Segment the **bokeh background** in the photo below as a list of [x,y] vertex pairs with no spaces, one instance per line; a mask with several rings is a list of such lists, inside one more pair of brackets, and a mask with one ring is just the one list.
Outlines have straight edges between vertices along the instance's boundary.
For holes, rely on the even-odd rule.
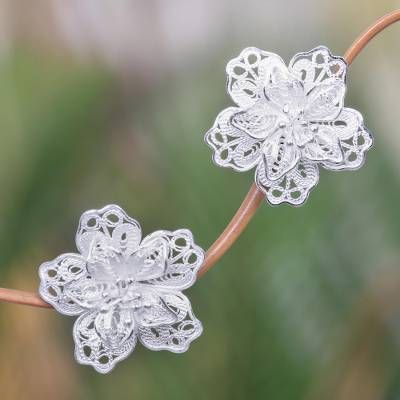
[[[203,144],[203,136],[220,110],[232,104],[225,90],[225,62],[250,45],[277,52],[287,60],[295,53],[325,43],[335,54],[342,54],[361,31],[376,18],[400,6],[400,1],[328,0],[281,1],[195,0],[177,1],[38,0],[32,3],[21,0],[0,0],[0,286],[37,290],[39,263],[74,249],[74,235],[81,212],[116,202],[141,222],[144,232],[185,227],[193,230],[197,243],[207,248],[231,219],[253,180],[253,172],[239,174],[211,165],[211,151]],[[140,346],[107,377],[73,362],[72,319],[51,311],[0,303],[0,397],[5,400],[24,399],[156,399],[391,400],[400,399],[400,206],[400,26],[393,26],[372,42],[350,67],[346,103],[363,112],[368,127],[375,134],[375,145],[361,171],[341,173],[322,171],[321,181],[302,208],[262,206],[244,234],[218,264],[188,292],[196,314],[204,322],[204,333],[184,355],[148,351]]]

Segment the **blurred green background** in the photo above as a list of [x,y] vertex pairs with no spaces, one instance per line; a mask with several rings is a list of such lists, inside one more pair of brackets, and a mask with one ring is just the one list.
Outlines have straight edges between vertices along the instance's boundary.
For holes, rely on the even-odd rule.
[[[115,202],[141,222],[144,232],[185,227],[193,230],[196,242],[206,249],[227,224],[253,181],[253,172],[239,174],[212,165],[211,152],[202,141],[218,112],[232,103],[225,91],[225,63],[244,47],[255,46],[278,53],[288,61],[294,53],[325,44],[336,54],[342,54],[360,32],[378,17],[400,6],[399,1],[324,0],[286,1],[189,0],[177,1],[37,0],[35,4],[19,0],[0,0],[0,123],[2,143],[0,150],[0,286],[36,291],[38,283],[37,269],[41,262],[75,249],[74,235],[81,212]],[[400,398],[400,277],[398,244],[400,240],[400,131],[397,117],[400,112],[400,26],[393,26],[373,41],[349,68],[347,104],[361,111],[376,140],[361,171],[338,173],[322,171],[320,183],[302,208],[262,206],[244,234],[213,270],[188,291],[196,314],[205,327],[203,334],[184,355],[148,351],[140,346],[107,377],[73,362],[72,319],[50,311],[0,303],[0,399],[226,399],[395,400]]]

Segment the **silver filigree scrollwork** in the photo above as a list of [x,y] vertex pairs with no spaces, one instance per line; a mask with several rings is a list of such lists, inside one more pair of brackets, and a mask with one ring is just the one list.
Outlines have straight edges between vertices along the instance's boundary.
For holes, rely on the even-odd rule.
[[193,313],[190,302],[182,291],[194,284],[198,271],[204,259],[204,252],[199,246],[195,245],[190,231],[183,229],[172,231],[159,230],[142,239],[140,225],[116,205],[109,205],[101,209],[87,211],[81,217],[75,243],[80,253],[63,254],[53,260],[42,264],[39,271],[41,281],[39,291],[42,298],[62,314],[78,317],[74,325],[75,356],[79,363],[93,366],[98,372],[107,373],[121,360],[127,357],[134,349],[138,340],[150,350],[167,350],[177,353],[186,351],[192,341],[202,333],[202,325]]
[[325,47],[320,46],[310,51],[296,54],[287,66],[278,55],[251,47],[244,49],[238,57],[231,60],[227,65],[227,91],[237,106],[225,109],[217,117],[213,126],[205,135],[206,143],[213,149],[213,160],[219,166],[231,168],[237,171],[246,171],[256,167],[255,181],[259,189],[264,192],[267,200],[274,205],[286,202],[296,206],[304,203],[311,189],[319,182],[319,165],[330,170],[356,170],[363,164],[365,152],[372,146],[372,136],[364,126],[361,114],[356,110],[344,107],[347,65],[343,58],[335,56]]

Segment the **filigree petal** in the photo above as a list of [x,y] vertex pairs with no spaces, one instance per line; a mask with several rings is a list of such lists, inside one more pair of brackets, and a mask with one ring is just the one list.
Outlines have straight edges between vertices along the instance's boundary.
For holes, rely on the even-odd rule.
[[141,229],[139,223],[135,220],[131,218],[118,205],[109,205],[99,210],[91,210],[87,211],[81,216],[78,229],[76,236],[76,243],[77,247],[88,262],[88,269],[90,274],[99,280],[105,280],[111,277],[117,278],[122,271],[115,270],[124,265],[123,261],[130,257],[138,248],[141,238]]
[[202,331],[202,326],[200,321],[194,315],[189,300],[181,293],[172,293],[164,297],[166,303],[176,316],[175,323],[156,326],[141,326],[138,330],[138,335],[139,339],[143,345],[152,350],[168,350],[175,353],[180,353],[186,351],[192,341],[201,335]]
[[309,121],[331,121],[338,117],[343,108],[343,105],[345,93],[345,85],[341,80],[332,78],[334,79],[328,79],[314,87],[308,94],[306,104],[304,111],[304,118]]
[[332,129],[321,124],[320,126],[314,125],[317,129],[314,133],[311,141],[305,144],[302,150],[302,156],[307,159],[314,161],[322,161],[341,162],[343,159],[343,155],[339,144],[339,140]]
[[296,166],[280,179],[276,181],[272,181],[267,178],[265,164],[261,162],[256,171],[256,183],[258,188],[265,193],[267,200],[273,205],[277,205],[285,202],[297,206],[303,204],[308,197],[310,190],[318,183],[319,173],[317,163],[301,159]]
[[234,58],[227,64],[226,71],[228,78],[227,85],[227,89],[233,101],[241,107],[246,108],[254,104],[259,99],[264,96],[263,91],[265,85],[269,80],[270,75],[274,68],[281,66],[286,67],[283,61],[278,55],[258,49],[254,47],[250,47],[243,50],[238,57]]
[[231,117],[231,124],[238,129],[244,132],[255,139],[264,139],[269,135],[274,132],[278,125],[280,117],[276,109],[272,107],[270,102],[266,101],[260,101],[255,104],[246,110],[234,113]]
[[337,163],[326,161],[321,163],[324,168],[331,170],[357,170],[362,166],[365,160],[365,153],[373,146],[373,138],[370,132],[362,125],[361,125],[353,135],[347,139],[340,140],[340,145],[343,155],[343,159],[341,162]]
[[73,330],[73,336],[75,344],[75,357],[78,362],[85,365],[89,365],[93,366],[95,370],[101,373],[107,373],[113,369],[116,363],[126,358],[134,349],[137,341],[136,332],[132,331],[130,335],[126,335],[125,339],[119,343],[117,347],[110,347],[106,342],[99,334],[95,326],[101,323],[95,321],[99,314],[95,311],[93,312],[88,312],[80,316],[75,322]]
[[43,263],[39,269],[40,282],[39,293],[44,300],[54,306],[56,310],[65,315],[78,315],[82,313],[84,308],[69,295],[65,289],[65,285],[79,281],[85,277],[87,273],[86,266],[86,262],[82,256],[78,254],[67,253],[69,254],[63,254],[51,261]]
[[263,150],[266,167],[266,173],[269,180],[278,180],[296,165],[300,157],[300,149],[293,143],[287,143],[291,139],[291,135],[287,129],[279,129],[269,138],[268,138],[264,144]]
[[168,251],[164,275],[153,279],[148,279],[146,282],[153,285],[165,288],[173,288],[181,290],[191,286],[196,281],[197,273],[204,260],[204,251],[194,243],[193,237],[190,231],[185,229],[181,229],[172,232],[163,230],[157,231],[144,238],[141,245],[146,246],[156,240],[164,240],[167,244]]
[[333,56],[328,48],[324,46],[319,46],[309,51],[298,53],[292,58],[289,64],[289,70],[302,82],[307,93],[315,86],[327,79],[338,79],[345,83],[347,70],[347,65],[343,57]]
[[181,292],[159,292],[156,300],[142,307],[138,307],[134,312],[135,318],[139,326],[146,327],[153,327],[163,325],[168,325],[176,323],[182,320],[186,314],[188,300]]
[[336,136],[341,140],[346,140],[351,138],[363,125],[363,118],[361,114],[356,110],[349,108],[344,107],[340,113],[335,120],[329,122],[329,125]]
[[129,266],[126,274],[131,277],[136,281],[144,281],[161,277],[165,272],[169,249],[168,247],[169,243],[164,237],[154,237],[153,240],[147,240],[142,243],[137,251],[129,258],[128,262]]
[[77,304],[85,309],[100,308],[104,303],[105,295],[111,299],[118,299],[119,290],[115,282],[110,280],[106,281],[98,281],[88,276],[76,281],[75,281],[65,285],[64,292]]
[[100,338],[107,348],[112,349],[118,349],[123,345],[125,341],[129,339],[135,328],[135,320],[133,314],[133,310],[119,307],[118,305],[101,311],[97,314],[94,322],[96,331]]
[[231,120],[233,115],[237,114],[242,109],[231,107],[224,110],[218,115],[212,128],[206,133],[205,138],[206,143],[210,146],[213,151],[213,161],[218,165],[224,167],[231,168],[237,171],[246,171],[255,167],[259,162],[261,155],[262,140],[253,138],[244,131],[233,126]]
[[93,246],[95,241],[103,241],[104,246],[106,246],[110,252],[119,253],[127,257],[137,250],[139,244],[141,239],[141,229],[139,223],[135,220],[127,215],[123,209],[116,205],[109,205],[99,210],[91,210],[87,211],[81,216],[78,229],[76,236],[76,246],[84,257],[89,257],[93,252]]
[[304,108],[305,100],[305,91],[302,83],[288,71],[286,65],[285,68],[277,68],[272,71],[269,80],[266,84],[264,90],[265,95],[268,100],[277,106],[278,109],[286,112],[290,112],[294,114],[299,110]]

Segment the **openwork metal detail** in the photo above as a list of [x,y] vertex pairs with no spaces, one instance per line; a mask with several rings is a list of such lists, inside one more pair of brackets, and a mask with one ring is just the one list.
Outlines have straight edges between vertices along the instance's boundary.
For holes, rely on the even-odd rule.
[[52,261],[43,263],[38,271],[41,281],[39,291],[42,298],[62,314],[79,316],[74,325],[75,355],[78,363],[92,365],[98,372],[107,373],[121,360],[127,357],[133,350],[138,340],[150,350],[167,350],[177,353],[186,351],[190,343],[202,333],[202,325],[192,312],[190,301],[181,291],[191,286],[196,280],[197,272],[204,260],[204,252],[199,246],[195,245],[190,231],[183,229],[172,231],[159,230],[142,239],[140,225],[116,205],[109,205],[99,210],[86,211],[81,217],[76,238],[76,245],[80,254],[63,254]]
[[243,50],[240,55],[229,62],[226,67],[228,92],[238,107],[230,107],[222,111],[217,117],[213,126],[205,135],[206,142],[214,150],[213,159],[218,166],[231,168],[237,171],[246,171],[256,167],[255,181],[259,189],[264,192],[268,201],[275,205],[285,202],[295,205],[300,205],[304,203],[311,189],[319,182],[319,166],[331,170],[356,170],[364,163],[364,153],[372,146],[372,137],[363,124],[363,118],[359,112],[343,106],[346,87],[346,78],[347,66],[343,58],[332,55],[326,47],[320,46],[308,52],[295,54],[287,67],[278,55],[251,47]]

